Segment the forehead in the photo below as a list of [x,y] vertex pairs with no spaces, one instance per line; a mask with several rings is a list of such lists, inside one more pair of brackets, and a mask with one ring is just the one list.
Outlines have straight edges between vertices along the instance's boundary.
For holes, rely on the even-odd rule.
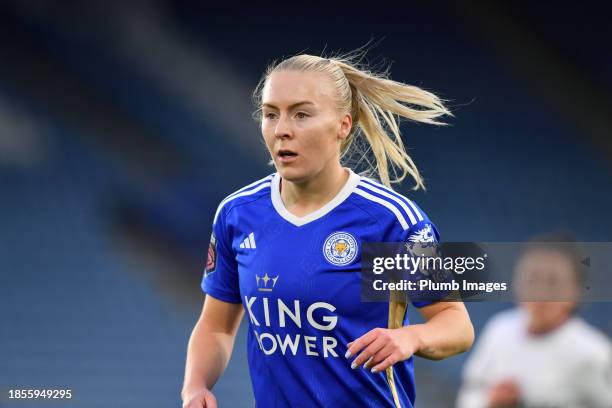
[[324,73],[316,72],[284,71],[278,71],[271,74],[266,82],[262,92],[262,103],[268,103],[278,107],[282,107],[300,101],[308,100],[316,104],[323,104],[333,102],[334,91],[330,80]]

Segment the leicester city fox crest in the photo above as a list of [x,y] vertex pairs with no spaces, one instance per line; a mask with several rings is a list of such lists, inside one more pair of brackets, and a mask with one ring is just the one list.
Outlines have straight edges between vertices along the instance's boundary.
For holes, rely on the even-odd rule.
[[348,232],[334,232],[325,241],[323,248],[323,253],[328,262],[337,266],[342,266],[351,263],[356,257],[358,250],[356,239]]

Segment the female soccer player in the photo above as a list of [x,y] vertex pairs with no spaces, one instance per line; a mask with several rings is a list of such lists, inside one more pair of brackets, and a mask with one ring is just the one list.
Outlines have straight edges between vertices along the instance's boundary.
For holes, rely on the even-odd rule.
[[[450,113],[438,97],[426,91],[359,68],[351,56],[328,58],[300,54],[269,67],[254,94],[262,133],[277,172],[239,190],[222,200],[216,212],[202,288],[207,293],[203,309],[189,341],[185,378],[182,394],[184,408],[217,407],[211,390],[227,365],[241,318],[246,314],[249,322],[248,359],[257,407],[414,407],[413,354],[436,360],[466,351],[473,343],[474,331],[462,302],[412,302],[420,311],[426,323],[409,326],[406,314],[406,302],[362,302],[360,296],[360,247],[363,242],[405,242],[417,240],[437,241],[439,237],[434,225],[417,205],[388,186],[410,175],[416,180],[416,187],[423,187],[423,179],[403,146],[396,117],[404,117],[413,121],[439,125],[435,118]],[[375,159],[374,167],[381,183],[361,176],[340,164],[358,136],[364,137]],[[392,169],[400,170],[392,180]]]
[[572,237],[562,233],[555,233],[536,237],[528,244],[515,265],[515,284],[517,307],[503,311],[492,317],[483,330],[464,368],[463,375],[463,384],[458,394],[456,408],[545,407],[571,407],[612,408],[612,348],[608,338],[578,315],[581,291],[585,282],[585,273],[581,251]]

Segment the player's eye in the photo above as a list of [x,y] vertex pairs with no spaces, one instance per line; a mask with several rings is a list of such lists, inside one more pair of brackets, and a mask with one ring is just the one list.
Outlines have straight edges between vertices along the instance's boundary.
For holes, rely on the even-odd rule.
[[276,116],[276,114],[272,112],[266,112],[268,113],[264,113],[264,117],[267,119],[274,119]]
[[303,119],[309,116],[309,115],[304,112],[299,112],[295,115],[300,119]]

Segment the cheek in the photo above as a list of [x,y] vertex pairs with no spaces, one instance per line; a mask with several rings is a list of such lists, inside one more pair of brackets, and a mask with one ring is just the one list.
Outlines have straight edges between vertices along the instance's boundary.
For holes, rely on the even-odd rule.
[[550,319],[554,319],[560,316],[565,315],[569,312],[570,308],[568,307],[569,303],[567,302],[550,302],[549,310],[548,308],[547,310],[548,314],[547,315]]
[[317,162],[327,162],[334,154],[336,149],[330,141],[329,135],[323,133],[316,135],[312,134],[305,138],[304,143],[299,143],[303,146],[302,151],[304,151],[309,160]]
[[273,128],[272,130],[269,126],[263,125],[262,124],[261,129],[262,136],[267,148],[270,149],[272,146],[274,142],[274,137]]
[[335,123],[326,120],[312,125],[307,129],[303,129],[305,136],[311,143],[309,143],[312,150],[317,150],[321,154],[328,156],[335,153],[338,148],[336,133],[337,131]]

